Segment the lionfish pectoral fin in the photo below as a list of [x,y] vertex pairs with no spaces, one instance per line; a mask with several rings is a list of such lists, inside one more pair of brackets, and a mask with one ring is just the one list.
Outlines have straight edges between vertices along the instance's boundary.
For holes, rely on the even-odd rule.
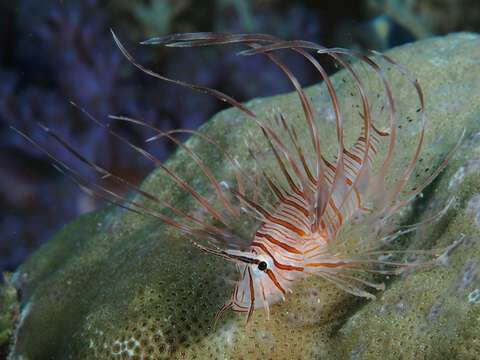
[[262,295],[264,308],[266,315],[267,319],[270,320],[269,304],[266,296],[265,291],[264,285],[262,280],[260,279],[259,283],[262,291]]
[[267,320],[270,320],[270,316],[269,305],[268,301],[265,298],[264,303],[264,309],[266,314]]
[[381,238],[381,242],[387,243],[397,238],[402,235],[415,231],[431,224],[437,221],[444,216],[454,202],[455,202],[456,198],[454,195],[447,203],[447,204],[440,209],[435,215],[428,219],[424,221],[409,225],[399,227],[394,231],[386,235],[378,234]]
[[217,313],[214,319],[213,326],[214,331],[216,327],[216,325],[218,321],[221,316],[225,311],[233,306],[233,300],[231,300],[223,306],[222,307]]
[[355,296],[367,298],[372,300],[376,299],[376,296],[367,291],[364,290],[334,275],[335,274],[318,273],[319,276],[332,283],[339,288]]
[[461,244],[464,240],[466,236],[465,234],[461,233],[461,235],[459,239],[458,239],[453,243],[445,248],[440,250],[444,250],[436,259],[436,263],[439,264],[446,264],[449,253]]
[[246,327],[250,320],[253,313],[255,309],[254,308],[254,303],[252,302],[249,307],[248,313],[246,319],[245,324],[244,322],[244,327]]

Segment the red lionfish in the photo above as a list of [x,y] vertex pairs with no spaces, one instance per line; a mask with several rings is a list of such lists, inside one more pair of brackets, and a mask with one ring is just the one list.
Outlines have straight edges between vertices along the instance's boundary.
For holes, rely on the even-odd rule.
[[[414,156],[400,179],[387,192],[384,182],[394,151],[397,126],[395,104],[390,86],[378,64],[370,58],[347,49],[329,48],[307,41],[284,41],[269,35],[259,34],[185,33],[150,39],[141,44],[175,47],[189,47],[240,43],[249,46],[240,55],[263,54],[280,68],[288,78],[298,94],[314,154],[309,153],[300,145],[295,128],[284,113],[275,114],[273,121],[265,121],[231,97],[217,90],[168,78],[141,65],[130,55],[112,31],[113,38],[124,56],[141,71],[156,78],[209,94],[235,107],[258,124],[279,169],[279,175],[268,171],[269,167],[262,167],[254,150],[248,149],[261,169],[260,177],[275,199],[271,201],[262,196],[246,194],[246,185],[250,184],[257,190],[258,181],[240,166],[215,139],[198,131],[184,130],[163,131],[142,121],[122,116],[109,116],[113,119],[125,121],[153,129],[158,134],[149,140],[165,137],[174,142],[186,152],[208,178],[224,210],[219,211],[198,192],[144,149],[137,147],[82,109],[88,117],[147,158],[164,171],[190,195],[195,199],[204,211],[215,218],[219,225],[208,223],[171,205],[83,157],[50,129],[43,126],[44,130],[80,160],[102,175],[173,212],[177,217],[169,217],[113,191],[80,173],[55,157],[28,136],[14,129],[54,160],[58,169],[67,174],[87,193],[144,216],[151,216],[170,226],[187,234],[190,242],[204,252],[235,262],[239,275],[231,299],[216,313],[215,322],[227,308],[245,314],[247,324],[255,310],[263,307],[269,319],[269,305],[285,297],[301,279],[313,274],[318,275],[349,293],[366,298],[376,298],[368,289],[383,290],[385,284],[371,282],[358,276],[363,273],[384,275],[395,274],[406,268],[431,264],[453,247],[431,250],[382,250],[378,247],[350,257],[337,249],[337,233],[357,215],[370,215],[382,223],[418,195],[445,167],[457,149],[459,143],[430,177],[404,200],[397,199],[413,170],[422,146],[426,121],[423,94],[419,83],[407,70],[386,55],[375,53],[378,58],[394,66],[406,76],[417,93],[420,105],[421,128]],[[292,72],[274,53],[280,49],[288,49],[301,55],[314,66],[325,83],[335,116],[338,151],[334,161],[327,161],[320,149],[320,136],[311,106],[300,84]],[[360,96],[362,110],[359,117],[363,124],[360,136],[349,150],[344,147],[344,121],[337,94],[326,71],[310,51],[330,56],[351,75]],[[225,156],[235,172],[236,187],[217,181],[198,156],[173,135],[180,133],[193,134],[212,144]],[[372,69],[380,79],[387,99],[385,107],[389,109],[389,126],[385,131],[376,127],[373,121],[366,92],[357,74],[344,56],[359,60]],[[240,218],[244,213],[262,223],[251,240],[237,236],[230,220]],[[385,256],[394,254],[430,255],[433,259],[420,263],[385,261]],[[423,223],[410,225],[391,234],[392,238],[433,222],[443,214],[451,203],[451,200],[438,214]],[[378,171],[374,172],[372,168],[379,144],[388,140],[388,152]],[[381,194],[382,200],[374,211],[366,205]],[[231,199],[236,199],[241,206],[235,205]]]

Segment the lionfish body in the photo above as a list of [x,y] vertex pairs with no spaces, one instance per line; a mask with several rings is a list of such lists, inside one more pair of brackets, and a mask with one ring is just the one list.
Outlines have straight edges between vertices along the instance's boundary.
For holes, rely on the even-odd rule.
[[[240,43],[250,46],[242,55],[263,54],[278,66],[290,80],[299,97],[308,131],[310,149],[301,144],[295,128],[281,111],[265,121],[231,97],[217,90],[168,78],[140,65],[127,51],[112,32],[115,41],[126,58],[142,71],[154,77],[212,95],[232,105],[257,122],[261,129],[270,152],[279,171],[271,171],[270,164],[262,164],[261,158],[265,155],[255,141],[256,149],[248,148],[261,170],[253,176],[239,165],[216,140],[200,132],[191,130],[177,130],[166,132],[142,121],[120,116],[110,116],[110,118],[148,127],[157,132],[148,142],[164,136],[185,150],[208,178],[220,203],[225,208],[221,212],[192,187],[146,151],[136,146],[80,108],[91,119],[154,163],[196,200],[203,211],[216,219],[217,225],[181,211],[165,201],[148,193],[83,157],[49,129],[43,128],[80,160],[95,170],[100,176],[100,180],[92,180],[56,158],[24,133],[18,132],[53,159],[60,170],[68,174],[84,191],[141,215],[152,217],[186,234],[191,243],[205,252],[236,263],[239,274],[231,299],[217,314],[215,322],[227,308],[247,314],[247,324],[255,309],[264,308],[269,317],[269,305],[285,297],[301,279],[311,275],[318,275],[354,295],[370,298],[376,297],[364,288],[381,290],[385,285],[370,282],[358,274],[395,274],[404,268],[435,263],[436,257],[451,248],[432,250],[383,250],[378,248],[385,242],[378,241],[376,248],[350,256],[337,247],[339,230],[355,216],[372,215],[380,225],[394,213],[407,204],[436,177],[452,157],[458,145],[431,176],[405,199],[397,199],[412,171],[422,146],[425,122],[423,96],[420,86],[406,70],[385,55],[375,54],[381,59],[393,65],[407,77],[418,95],[421,121],[421,129],[415,153],[407,169],[391,189],[385,189],[384,182],[394,151],[396,131],[395,105],[391,89],[378,65],[369,58],[345,49],[328,49],[314,43],[302,41],[284,41],[263,34],[239,35],[205,33],[179,34],[148,40],[142,44],[182,47]],[[273,53],[280,49],[292,50],[302,56],[314,66],[325,83],[335,116],[338,151],[333,161],[326,160],[320,149],[320,137],[315,118],[306,96],[294,75]],[[359,94],[361,109],[358,118],[362,124],[362,130],[353,146],[348,149],[344,146],[343,131],[344,119],[337,94],[326,72],[309,50],[328,55],[343,66],[351,76]],[[182,132],[196,135],[217,148],[229,162],[235,172],[236,186],[222,186],[195,153],[173,136]],[[389,110],[389,125],[384,131],[375,126],[366,92],[357,74],[343,56],[356,58],[371,68],[381,81],[386,98],[385,108]],[[173,212],[176,217],[169,217],[105,187],[100,182],[106,177]],[[237,234],[230,220],[237,219],[245,215],[262,222],[252,239],[246,239]],[[397,262],[385,260],[386,255],[407,254],[429,256],[434,258],[420,263]],[[446,211],[448,204],[436,216],[422,223],[410,225],[382,238],[389,239],[435,221]],[[372,166],[381,142],[388,144],[388,153],[377,171]],[[257,194],[259,177],[275,200]],[[241,205],[236,204],[225,193],[225,188]],[[253,186],[253,195],[246,190],[248,184]],[[375,208],[369,207],[369,203],[375,204]]]
[[[302,186],[296,186],[291,179],[291,193],[283,194],[271,181],[267,180],[278,199],[275,210],[271,214],[262,209],[263,225],[256,233],[248,250],[255,261],[253,266],[249,264],[238,264],[237,267],[241,277],[235,287],[232,299],[221,311],[231,306],[235,312],[248,312],[247,322],[252,310],[263,307],[269,317],[269,303],[274,303],[291,291],[298,281],[312,274],[316,274],[335,282],[346,290],[360,296],[372,297],[374,296],[353,286],[346,286],[334,279],[349,269],[356,269],[358,261],[332,252],[332,245],[341,226],[348,221],[354,213],[373,211],[362,205],[362,192],[356,187],[352,186],[361,167],[363,157],[367,154],[367,165],[364,169],[368,172],[376,154],[376,146],[380,141],[380,137],[389,135],[373,129],[372,141],[367,151],[366,137],[361,136],[351,151],[344,151],[345,171],[344,183],[331,193],[321,218],[317,221],[314,205],[318,181],[312,175],[307,164],[303,163],[305,173],[310,175],[306,178],[307,183]],[[327,165],[325,179],[330,190],[335,178],[335,168],[325,160]],[[381,284],[370,284],[377,288],[382,288]]]

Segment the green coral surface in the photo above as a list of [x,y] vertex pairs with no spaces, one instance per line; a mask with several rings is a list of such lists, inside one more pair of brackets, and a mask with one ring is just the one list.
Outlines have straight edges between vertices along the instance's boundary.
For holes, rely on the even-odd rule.
[[[441,220],[401,240],[412,249],[444,248],[463,236],[463,242],[445,256],[441,265],[411,270],[386,280],[387,288],[372,301],[350,295],[314,276],[302,281],[283,302],[271,306],[271,319],[267,320],[263,311],[256,311],[250,323],[244,327],[245,317],[232,312],[226,312],[213,330],[212,322],[216,312],[230,296],[236,276],[233,264],[204,254],[187,242],[183,235],[154,220],[111,206],[79,218],[63,228],[20,267],[13,277],[13,283],[21,292],[21,314],[10,359],[159,359],[163,358],[208,359],[424,359],[475,359],[480,352],[480,306],[475,290],[480,288],[480,79],[480,37],[469,32],[424,40],[391,50],[388,55],[404,66],[419,80],[424,92],[428,120],[422,152],[404,195],[424,182],[454,147],[463,129],[467,132],[458,152],[446,168],[418,199],[398,214],[397,221],[408,224],[424,220],[436,213],[454,196],[454,204]],[[414,89],[404,75],[393,66],[383,63],[382,68],[392,86],[398,112],[398,138],[394,159],[387,183],[391,184],[405,169],[413,155],[418,138],[419,121],[408,121],[417,117],[418,99]],[[246,169],[255,167],[246,150],[244,139],[248,131],[260,139],[261,135],[253,122],[236,110],[226,110],[216,115],[202,130],[220,141]],[[322,151],[333,154],[335,135],[328,97],[323,84],[307,89],[307,96],[318,119],[322,138]],[[143,189],[187,211],[196,211],[195,202],[158,169],[142,185]],[[301,128],[304,120],[296,93],[253,100],[246,105],[257,114],[265,114],[277,107]],[[208,198],[213,191],[207,180],[189,156],[181,150],[167,162],[168,166]],[[187,141],[218,179],[233,181],[233,175],[227,161],[198,138]],[[348,129],[350,123],[360,124],[359,110],[349,98],[353,88],[350,77],[343,71],[333,77]],[[377,76],[363,64],[356,67],[368,94],[373,116],[388,119],[375,92],[384,93]],[[352,226],[343,232],[347,243],[373,238],[369,228]],[[353,138],[356,132],[346,130],[347,138]],[[378,152],[385,154],[387,148],[381,147]]]
[[0,285],[0,358],[5,358],[13,344],[14,336],[14,330],[18,323],[20,312],[20,306],[17,295],[17,290],[11,283],[11,273],[3,273],[3,284]]

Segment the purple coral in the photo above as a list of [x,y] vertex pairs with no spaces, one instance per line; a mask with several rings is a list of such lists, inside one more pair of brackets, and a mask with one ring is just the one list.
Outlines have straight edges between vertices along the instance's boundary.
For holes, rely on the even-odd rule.
[[[1,213],[0,230],[3,235],[0,240],[0,269],[12,269],[41,241],[52,234],[59,224],[96,207],[95,202],[80,192],[50,166],[46,157],[9,130],[8,125],[12,124],[28,134],[63,161],[72,162],[73,158],[37,126],[38,121],[53,129],[87,157],[124,176],[138,181],[148,172],[147,161],[141,160],[105,134],[104,130],[85,118],[79,111],[68,103],[72,99],[100,119],[105,119],[108,114],[119,113],[135,117],[142,117],[159,126],[168,128],[169,118],[163,125],[158,106],[142,114],[142,109],[148,108],[144,97],[133,84],[142,84],[141,80],[133,79],[131,74],[123,75],[122,70],[128,66],[115,47],[109,35],[106,14],[99,1],[72,2],[63,7],[51,3],[43,8],[34,2],[26,0],[19,2],[19,15],[11,23],[12,31],[17,37],[8,56],[3,53],[0,88],[0,115],[2,147],[0,162],[4,171],[0,181],[0,200],[8,210]],[[126,130],[116,125],[118,131],[124,133],[131,141],[138,142],[149,136],[141,127]],[[163,159],[168,152],[167,144],[159,143],[151,151]]]
[[[139,40],[152,36],[151,28],[137,19],[133,2],[117,2],[107,5],[101,0],[59,2],[55,1],[19,0],[1,3],[0,21],[4,27],[0,37],[0,137],[2,150],[0,154],[0,204],[0,269],[12,270],[33,250],[60,226],[75,217],[98,206],[98,202],[89,198],[49,165],[47,158],[10,131],[9,124],[14,125],[40,143],[61,160],[70,163],[75,160],[42,131],[36,123],[41,122],[59,134],[83,155],[122,176],[137,183],[151,170],[151,164],[111,137],[69,104],[70,99],[104,122],[109,114],[136,117],[162,128],[195,128],[224,106],[210,97],[188,96],[184,90],[148,78],[135,69],[122,57],[111,38],[109,28],[114,27],[129,48],[134,48],[127,34]],[[292,90],[287,79],[259,55],[248,59],[222,55],[222,49],[186,51],[181,54],[136,47],[135,53],[138,60],[171,77],[186,79],[226,91],[241,101],[256,97]],[[211,18],[199,17],[194,4],[176,10],[166,25],[168,32],[195,31],[206,29],[235,32],[268,32],[286,38],[299,38],[318,41],[333,37],[334,27],[329,25],[340,12],[315,12],[306,4],[292,4],[281,0],[262,5],[247,0],[246,16],[241,19],[234,5],[211,0]],[[143,140],[151,135],[145,128],[128,126],[115,122],[115,130],[136,144],[140,144],[162,160],[173,150],[171,144],[159,142],[144,144]],[[297,72],[304,86],[318,81],[310,66],[297,57],[285,59]],[[255,86],[247,86],[246,79],[255,71]],[[93,174],[83,167],[82,172]]]

